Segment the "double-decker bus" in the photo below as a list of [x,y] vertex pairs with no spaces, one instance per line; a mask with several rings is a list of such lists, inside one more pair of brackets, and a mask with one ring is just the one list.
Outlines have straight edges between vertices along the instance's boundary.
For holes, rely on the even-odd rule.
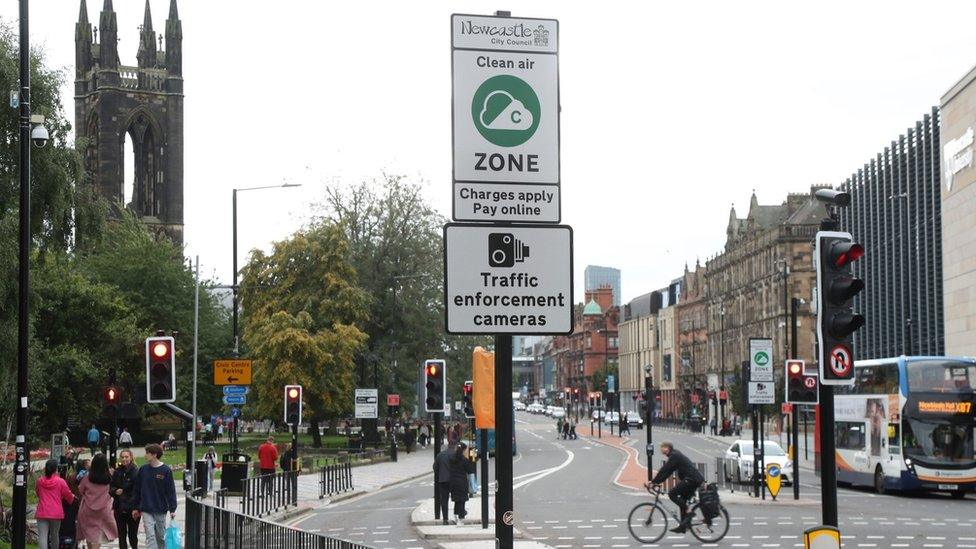
[[976,462],[974,442],[976,391],[976,359],[943,357],[903,357],[855,362],[855,382],[853,386],[837,386],[835,393],[835,433],[838,482],[870,486],[880,493],[888,489],[946,491],[959,498],[976,489]]

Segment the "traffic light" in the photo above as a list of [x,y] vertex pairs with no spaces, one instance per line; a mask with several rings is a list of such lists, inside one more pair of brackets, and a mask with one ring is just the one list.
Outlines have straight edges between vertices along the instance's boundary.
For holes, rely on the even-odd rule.
[[424,367],[425,377],[425,412],[444,413],[446,398],[446,387],[444,381],[446,377],[446,363],[442,360],[427,360]]
[[797,404],[818,404],[819,398],[818,377],[816,371],[806,372],[804,360],[786,360],[786,388],[785,392],[786,396],[786,402]]
[[114,419],[119,418],[121,402],[121,395],[119,389],[114,386],[107,386],[103,392],[103,416],[109,419]]
[[175,341],[173,337],[163,336],[153,336],[146,339],[146,373],[147,403],[159,403],[174,402],[176,398],[175,387]]
[[286,424],[297,425],[301,423],[302,413],[302,385],[286,385],[284,389],[284,420]]
[[863,256],[864,252],[862,245],[853,242],[852,236],[847,232],[821,231],[817,233],[815,254],[817,275],[817,334],[820,352],[820,381],[828,385],[851,385],[854,379],[853,360],[854,355],[853,333],[864,325],[865,320],[863,316],[853,311],[852,302],[854,297],[864,289],[864,282],[853,275],[853,263]]
[[472,397],[473,397],[473,381],[469,380],[464,382],[462,399],[464,416],[469,419],[475,417],[475,415]]

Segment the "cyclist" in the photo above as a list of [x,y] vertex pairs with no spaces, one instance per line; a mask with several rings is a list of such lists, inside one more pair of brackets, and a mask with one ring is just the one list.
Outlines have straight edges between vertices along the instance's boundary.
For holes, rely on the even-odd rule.
[[668,459],[655,476],[647,485],[657,488],[675,472],[679,480],[678,484],[668,492],[668,497],[679,507],[681,523],[670,531],[676,533],[685,533],[689,527],[692,517],[688,514],[687,505],[688,499],[694,495],[696,489],[704,483],[704,478],[689,458],[679,451],[675,450],[672,442],[665,441],[660,444],[661,451]]

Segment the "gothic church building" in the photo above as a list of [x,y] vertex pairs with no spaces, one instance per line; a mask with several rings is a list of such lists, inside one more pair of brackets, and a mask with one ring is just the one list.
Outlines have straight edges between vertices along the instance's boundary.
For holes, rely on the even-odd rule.
[[[89,21],[86,0],[81,0],[79,20],[76,27],[75,128],[78,142],[82,143],[86,173],[100,196],[132,211],[156,232],[166,235],[178,244],[183,243],[183,116],[182,29],[175,0],[171,0],[164,34],[157,35],[154,30],[149,1],[146,2],[137,55],[137,66],[121,66],[118,50],[118,26],[112,0],[105,0],[95,28]],[[126,139],[131,145],[133,166],[126,166]]]

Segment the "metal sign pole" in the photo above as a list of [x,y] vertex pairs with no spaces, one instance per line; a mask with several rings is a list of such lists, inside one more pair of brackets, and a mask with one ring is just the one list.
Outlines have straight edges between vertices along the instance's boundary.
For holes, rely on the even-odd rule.
[[489,463],[488,440],[488,429],[480,429],[479,433],[481,453],[481,501],[482,529],[488,529],[489,501]]
[[[434,413],[434,446],[435,460],[442,450],[442,413]],[[434,485],[435,495],[434,500],[435,506],[434,515],[435,519],[441,519],[440,512],[440,500],[439,471],[439,467],[434,467]],[[442,518],[446,521],[448,517],[446,516]]]
[[513,434],[512,381],[512,335],[497,335],[495,339],[496,360],[495,375],[496,450],[495,455],[495,473],[496,481],[495,508],[496,514],[495,529],[497,545],[500,549],[511,549],[514,543],[513,538],[514,513],[513,506],[513,449],[512,444]]

